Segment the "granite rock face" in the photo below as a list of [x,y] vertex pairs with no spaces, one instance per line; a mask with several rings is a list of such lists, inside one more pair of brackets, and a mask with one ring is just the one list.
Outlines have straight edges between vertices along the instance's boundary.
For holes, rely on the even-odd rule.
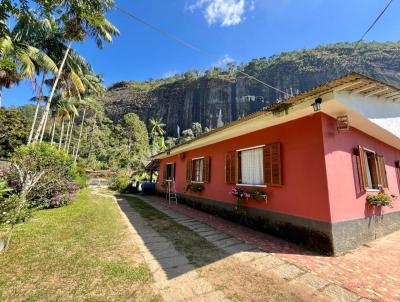
[[[206,72],[205,74],[195,75],[187,73],[167,79],[155,81],[139,82],[126,81],[117,83],[110,87],[104,100],[107,115],[113,120],[118,120],[125,114],[129,112],[136,112],[147,124],[150,118],[162,119],[167,125],[167,131],[169,135],[176,136],[177,123],[181,130],[190,128],[193,122],[200,122],[203,127],[217,128],[219,114],[225,124],[258,110],[286,96],[282,93],[278,92],[235,72],[222,71],[216,73]],[[344,43],[285,53],[268,58],[261,58],[240,66],[242,70],[291,95],[298,93],[337,78],[353,71],[399,86],[400,82],[399,74],[400,68],[400,43],[373,43],[362,44],[355,52],[353,44]]]

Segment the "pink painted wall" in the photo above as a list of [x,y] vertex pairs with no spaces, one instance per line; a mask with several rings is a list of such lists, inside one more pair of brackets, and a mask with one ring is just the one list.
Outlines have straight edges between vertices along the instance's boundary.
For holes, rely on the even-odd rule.
[[322,114],[317,114],[307,117],[224,141],[205,147],[186,152],[186,157],[182,161],[178,155],[161,160],[161,172],[165,163],[176,162],[176,185],[177,191],[183,193],[187,184],[186,177],[186,161],[196,157],[211,156],[211,177],[210,182],[205,184],[205,190],[201,193],[186,192],[190,195],[194,195],[213,200],[235,203],[234,197],[229,193],[233,186],[225,183],[225,174],[224,170],[225,156],[227,152],[249,147],[277,142],[281,142],[282,154],[282,164],[283,186],[279,187],[267,187],[268,203],[257,201],[248,201],[247,205],[257,208],[323,221],[330,221],[330,213],[325,166],[322,126]]
[[[367,217],[373,215],[373,210],[366,205],[366,193],[359,193],[357,170],[354,166],[354,162],[353,149],[359,145],[375,151],[384,156],[390,194],[399,195],[399,182],[395,167],[395,161],[400,160],[400,151],[387,145],[368,135],[353,128],[349,132],[344,132],[339,134],[336,130],[336,121],[327,115],[323,115],[322,119],[324,146],[330,204],[330,210],[333,221],[341,221]],[[400,211],[400,198],[394,204],[394,208],[392,209],[386,207],[382,209],[383,213],[387,213],[395,211]]]

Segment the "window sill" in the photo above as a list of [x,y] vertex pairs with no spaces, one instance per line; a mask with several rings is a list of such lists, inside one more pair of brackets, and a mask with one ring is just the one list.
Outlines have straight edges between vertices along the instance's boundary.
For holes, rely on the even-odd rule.
[[202,181],[191,181],[191,183],[204,184],[204,182]]
[[380,190],[378,189],[366,189],[366,192],[380,192]]
[[261,187],[265,188],[268,186],[264,185],[259,185],[245,184],[236,184],[236,186],[240,186],[251,187]]

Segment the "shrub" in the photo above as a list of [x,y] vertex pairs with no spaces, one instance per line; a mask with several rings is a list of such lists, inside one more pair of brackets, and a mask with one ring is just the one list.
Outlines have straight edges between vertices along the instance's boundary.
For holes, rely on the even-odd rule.
[[0,225],[3,224],[13,224],[17,223],[24,222],[30,217],[30,213],[31,213],[26,203],[20,211],[19,215],[16,215],[18,205],[19,205],[20,201],[17,194],[14,194],[2,200],[0,200]]
[[10,171],[8,176],[13,187],[19,194],[22,203],[27,202],[30,208],[48,208],[61,206],[69,203],[73,197],[73,193],[79,188],[72,183],[77,174],[73,165],[73,159],[68,155],[62,151],[57,150],[54,146],[46,143],[36,143],[26,146],[22,146],[17,149],[12,157]]
[[130,179],[128,176],[124,175],[118,175],[114,177],[112,181],[112,185],[111,188],[121,193],[126,192],[131,183]]

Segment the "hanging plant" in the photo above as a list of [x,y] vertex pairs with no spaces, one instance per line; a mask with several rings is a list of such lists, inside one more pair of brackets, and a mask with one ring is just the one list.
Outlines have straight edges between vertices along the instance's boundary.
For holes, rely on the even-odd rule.
[[205,188],[203,183],[196,183],[190,182],[192,183],[188,183],[186,187],[185,192],[189,191],[196,192],[203,192]]
[[387,194],[383,192],[378,193],[380,194],[372,195],[367,195],[367,202],[369,206],[374,206],[381,207],[383,206],[392,208],[393,207],[392,203],[393,203],[392,197]]
[[267,202],[267,193],[265,192],[253,189],[249,190],[243,189],[242,187],[236,186],[237,187],[233,187],[230,193],[231,194],[236,197],[237,204],[234,210],[240,213],[244,213],[245,212],[244,205],[243,207],[244,202],[250,200],[248,199],[263,201]]

